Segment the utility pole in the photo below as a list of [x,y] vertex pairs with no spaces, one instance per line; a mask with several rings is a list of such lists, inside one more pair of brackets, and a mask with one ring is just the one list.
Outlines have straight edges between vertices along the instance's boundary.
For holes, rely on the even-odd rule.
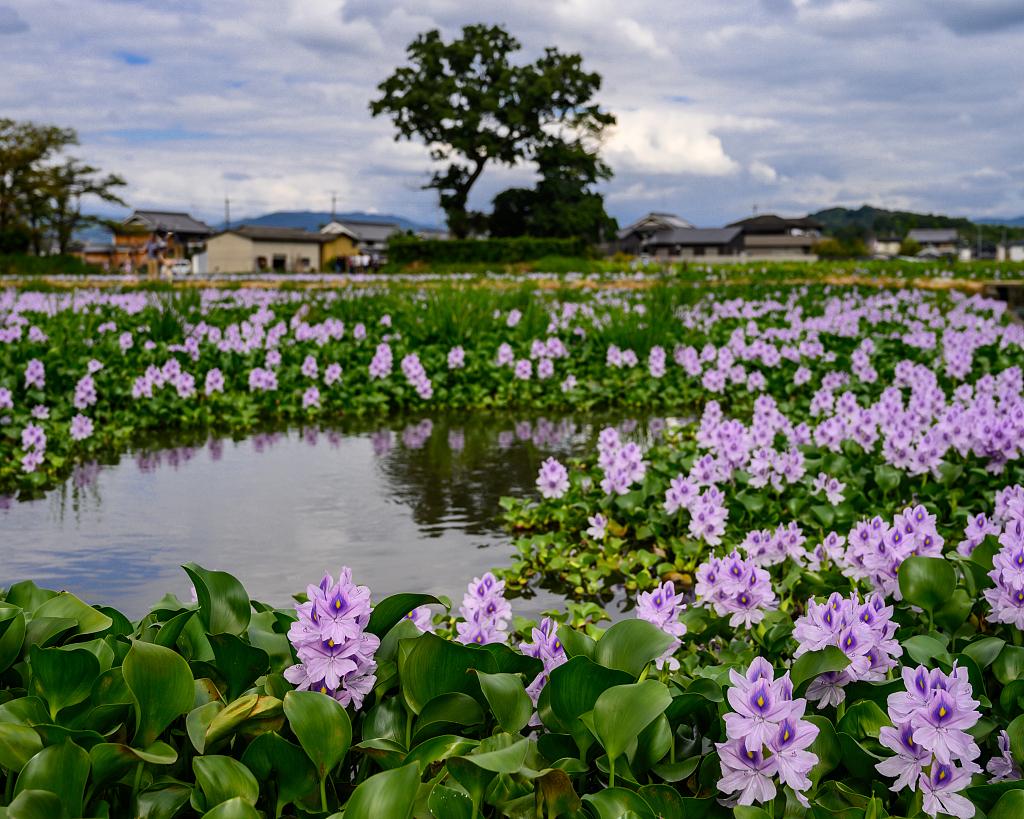
[[332,190],[331,193],[331,220],[334,221],[336,217],[336,191]]
[[225,226],[225,230],[230,229],[231,225],[230,216],[230,201],[229,197],[225,194],[224,206],[225,210],[224,212]]

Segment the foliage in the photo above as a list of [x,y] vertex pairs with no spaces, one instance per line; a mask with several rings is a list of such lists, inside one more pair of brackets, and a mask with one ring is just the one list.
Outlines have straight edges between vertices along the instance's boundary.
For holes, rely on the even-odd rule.
[[432,160],[449,163],[443,171],[436,171],[426,187],[437,190],[451,233],[460,239],[481,228],[480,220],[467,210],[469,193],[488,163],[513,165],[522,160],[534,158],[546,147],[569,148],[586,153],[585,144],[595,139],[615,119],[591,100],[600,87],[600,76],[583,70],[580,54],[565,54],[548,47],[541,58],[526,65],[514,65],[510,59],[520,48],[519,42],[500,26],[465,25],[460,38],[446,43],[436,29],[420,35],[406,48],[410,65],[400,67],[378,87],[382,95],[369,105],[373,116],[389,115],[397,130],[396,139],[420,139],[428,145]]

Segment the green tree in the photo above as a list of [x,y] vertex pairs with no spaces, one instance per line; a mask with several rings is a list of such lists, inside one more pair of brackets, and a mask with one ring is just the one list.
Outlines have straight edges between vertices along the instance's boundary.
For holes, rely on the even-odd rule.
[[922,249],[920,243],[913,239],[909,238],[904,238],[900,244],[899,253],[903,256],[916,256]]
[[109,204],[127,205],[114,190],[126,186],[126,181],[120,176],[113,174],[102,175],[99,169],[72,158],[49,169],[47,190],[49,206],[47,219],[50,232],[61,254],[67,253],[75,231],[87,225],[101,224],[106,221],[94,215],[81,213],[81,202],[84,197],[92,197]]
[[541,237],[581,237],[592,243],[600,242],[615,232],[618,224],[605,212],[603,196],[593,191],[592,187],[597,181],[611,178],[611,169],[581,140],[569,142],[554,140],[538,148],[535,158],[541,178],[534,189],[513,188],[503,192],[494,198],[494,209],[489,220],[490,235],[502,237],[527,235]]
[[599,74],[583,70],[582,57],[548,48],[536,62],[516,66],[510,58],[522,46],[503,27],[478,24],[464,27],[460,37],[446,43],[436,29],[420,35],[407,47],[408,65],[400,67],[377,87],[382,96],[370,102],[372,116],[389,115],[397,130],[395,139],[420,139],[429,147],[431,159],[448,165],[434,173],[426,188],[436,189],[452,235],[462,238],[483,221],[479,215],[468,212],[468,195],[488,163],[511,165],[533,158],[541,147],[558,140],[568,144],[585,139],[594,141],[615,118],[592,101],[602,82]]

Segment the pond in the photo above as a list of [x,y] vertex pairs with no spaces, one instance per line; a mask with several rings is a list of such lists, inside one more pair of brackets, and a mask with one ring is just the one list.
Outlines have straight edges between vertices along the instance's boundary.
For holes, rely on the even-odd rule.
[[[168,591],[188,600],[190,583],[179,565],[190,561],[237,575],[253,598],[281,606],[328,571],[351,565],[357,582],[370,586],[375,599],[394,592],[415,590],[449,595],[457,606],[471,577],[512,559],[511,538],[501,525],[499,499],[506,495],[533,495],[540,462],[551,454],[562,459],[588,451],[602,427],[615,424],[629,438],[646,443],[664,427],[661,419],[514,417],[479,414],[418,419],[336,429],[296,429],[258,434],[239,440],[217,438],[142,448],[109,465],[83,464],[65,484],[30,502],[0,497],[0,587],[29,577],[44,586],[72,591],[87,601],[112,605],[137,618]],[[514,613],[532,617],[563,602],[557,595],[539,589],[535,597],[515,602]]]

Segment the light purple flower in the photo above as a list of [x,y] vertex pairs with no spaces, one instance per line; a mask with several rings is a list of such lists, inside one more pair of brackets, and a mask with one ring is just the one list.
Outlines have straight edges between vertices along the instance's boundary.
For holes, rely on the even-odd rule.
[[568,473],[565,467],[555,458],[549,457],[541,465],[536,482],[538,489],[543,497],[547,499],[555,499],[563,497],[569,487]]
[[74,441],[79,442],[87,439],[93,435],[94,429],[93,421],[80,413],[74,416],[70,425],[70,436]]

